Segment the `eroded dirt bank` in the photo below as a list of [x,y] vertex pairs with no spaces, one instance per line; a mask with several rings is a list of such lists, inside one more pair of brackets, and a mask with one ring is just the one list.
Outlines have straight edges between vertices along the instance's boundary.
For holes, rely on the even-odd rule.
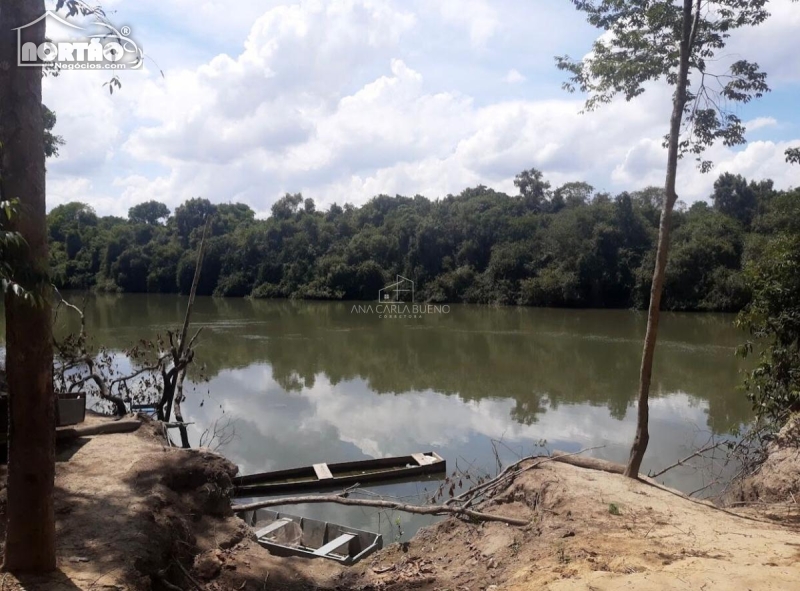
[[[55,507],[57,520],[58,572],[51,575],[17,578],[10,574],[0,575],[0,589],[72,590],[247,589],[307,589],[309,577],[323,580],[339,573],[333,564],[318,561],[309,566],[276,559],[250,539],[251,533],[242,521],[232,515],[227,491],[237,467],[216,454],[201,450],[186,451],[167,447],[154,423],[146,423],[134,433],[109,434],[79,439],[58,445]],[[2,492],[0,508],[5,514],[5,466],[2,466]],[[271,578],[277,585],[268,584]],[[97,423],[95,418],[86,422]]]
[[482,509],[488,512],[530,519],[531,524],[521,529],[498,523],[470,523],[452,518],[423,530],[408,544],[394,545],[348,570],[325,560],[277,559],[257,545],[243,523],[231,514],[226,491],[235,467],[210,452],[167,449],[150,424],[133,433],[96,436],[62,446],[56,471],[59,572],[46,577],[30,577],[20,581],[8,574],[2,580],[2,589],[125,589],[280,590],[284,589],[478,591],[561,589],[733,589],[795,589],[800,578],[800,533],[791,527],[799,513],[783,507],[780,523],[728,514],[618,475],[550,462],[522,474],[511,486]]

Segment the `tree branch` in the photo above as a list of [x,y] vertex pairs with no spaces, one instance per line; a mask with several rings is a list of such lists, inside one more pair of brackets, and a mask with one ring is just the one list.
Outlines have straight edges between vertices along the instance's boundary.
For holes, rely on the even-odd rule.
[[371,507],[396,510],[421,515],[449,515],[463,516],[482,521],[495,521],[517,526],[524,526],[531,523],[527,520],[504,517],[476,511],[464,508],[442,505],[420,506],[391,501],[367,499],[355,499],[347,497],[334,495],[315,495],[313,496],[305,496],[276,498],[243,505],[232,506],[235,512],[249,511],[261,508],[284,505],[316,503],[334,503],[353,506]]
[[[446,501],[446,505],[462,502],[472,504],[477,497],[487,494],[489,490],[514,479],[521,474],[525,472],[533,469],[544,463],[551,461],[563,461],[563,458],[580,455],[590,451],[603,448],[605,446],[597,446],[583,449],[577,452],[567,453],[556,451],[550,457],[534,456],[530,456],[522,459],[510,465],[502,472],[495,477],[466,491],[460,495]],[[524,463],[534,461],[534,463],[528,466],[522,466]]]
[[655,473],[648,476],[651,478],[657,478],[670,470],[683,465],[690,460],[716,448],[728,444],[728,441],[722,441],[720,442],[712,443],[705,446],[693,453],[681,459],[667,467]]

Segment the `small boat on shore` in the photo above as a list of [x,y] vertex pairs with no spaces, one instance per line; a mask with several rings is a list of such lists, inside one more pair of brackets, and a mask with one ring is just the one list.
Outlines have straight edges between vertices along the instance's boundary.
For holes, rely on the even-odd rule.
[[233,481],[234,487],[234,498],[264,496],[281,493],[326,490],[344,488],[358,484],[377,484],[407,481],[411,481],[425,475],[442,474],[446,473],[446,461],[434,451],[403,456],[330,464],[315,464],[311,466],[235,477]]
[[382,548],[382,535],[327,522],[261,509],[256,511],[249,511],[238,515],[256,530],[257,542],[276,556],[298,556],[308,558],[325,558],[349,566]]

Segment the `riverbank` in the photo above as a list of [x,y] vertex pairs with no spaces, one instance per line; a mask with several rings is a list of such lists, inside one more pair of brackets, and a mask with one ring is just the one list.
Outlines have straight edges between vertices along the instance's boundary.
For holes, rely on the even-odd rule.
[[[265,579],[280,573],[285,580],[308,578],[306,574],[295,574],[292,565],[283,564],[248,538],[251,530],[231,512],[228,491],[237,467],[218,455],[204,450],[183,450],[167,447],[157,423],[144,420],[136,432],[105,434],[59,442],[57,453],[55,507],[57,532],[58,571],[49,575],[16,577],[10,574],[0,575],[0,588],[50,591],[97,590],[148,590],[196,588],[193,578],[204,590],[263,589]],[[0,523],[5,524],[5,465],[0,470]],[[87,426],[113,423],[106,419],[87,417]],[[317,563],[313,567],[322,570],[336,565]]]
[[685,499],[672,492],[605,472],[550,461],[520,475],[515,482],[481,508],[487,512],[531,520],[529,526],[519,528],[497,523],[471,523],[452,518],[422,530],[408,544],[394,544],[349,570],[325,560],[276,559],[256,543],[247,527],[231,513],[226,491],[236,467],[211,451],[168,449],[154,424],[146,422],[135,432],[87,437],[59,445],[56,486],[59,571],[51,576],[20,579],[5,574],[3,589],[92,590],[108,589],[297,590],[311,589],[380,591],[465,589],[475,590],[584,589],[789,589],[800,579],[800,533],[791,526],[797,523],[798,509],[785,506],[769,520],[750,508],[738,515]]

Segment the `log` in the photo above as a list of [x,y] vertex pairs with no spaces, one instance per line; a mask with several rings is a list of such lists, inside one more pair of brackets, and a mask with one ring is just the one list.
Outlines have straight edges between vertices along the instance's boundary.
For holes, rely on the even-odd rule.
[[615,474],[623,474],[625,470],[625,465],[597,458],[582,456],[557,450],[554,450],[550,458],[553,461],[569,464],[578,467],[607,472]]
[[140,420],[121,420],[117,421],[111,421],[89,426],[61,428],[56,431],[56,439],[59,441],[104,434],[127,433],[136,431],[142,424]]

